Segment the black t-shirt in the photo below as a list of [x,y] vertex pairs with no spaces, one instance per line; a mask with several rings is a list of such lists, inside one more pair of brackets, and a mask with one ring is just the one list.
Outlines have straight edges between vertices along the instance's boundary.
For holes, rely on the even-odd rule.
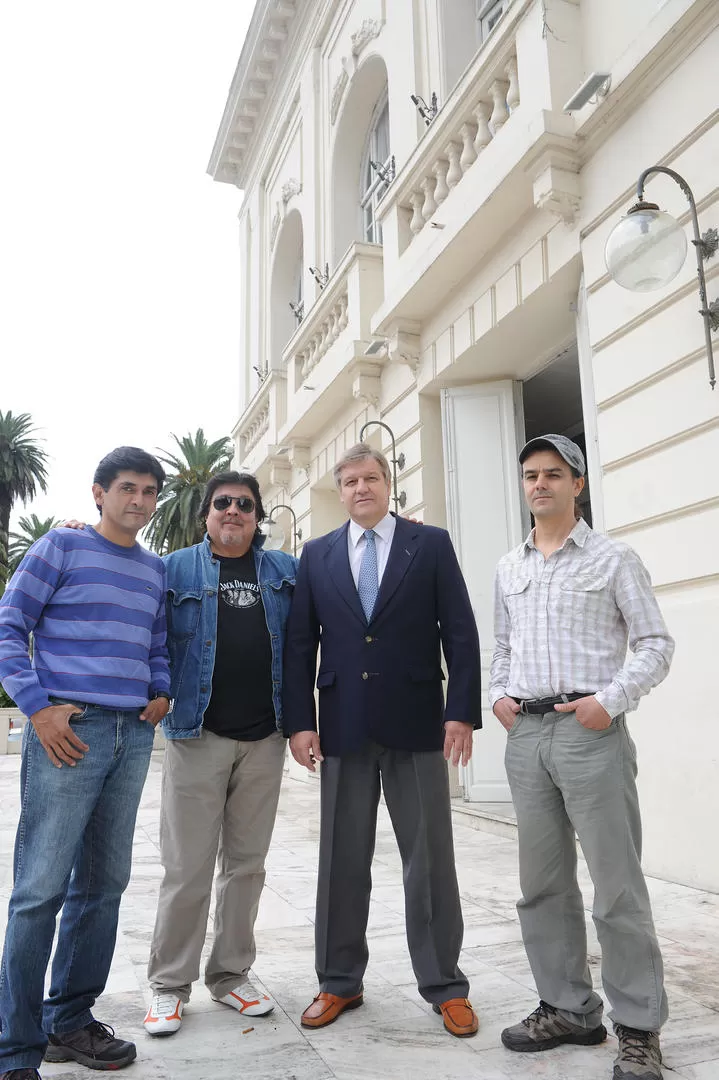
[[210,702],[204,715],[203,725],[213,733],[238,740],[259,741],[277,730],[272,698],[271,643],[256,573],[252,549],[240,557],[215,557],[220,563],[216,650]]

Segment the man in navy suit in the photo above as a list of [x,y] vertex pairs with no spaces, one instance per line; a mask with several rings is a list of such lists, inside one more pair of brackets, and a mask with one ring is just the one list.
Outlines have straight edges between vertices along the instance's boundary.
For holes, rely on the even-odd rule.
[[[408,944],[420,993],[443,1017],[445,1028],[455,1036],[471,1036],[478,1030],[478,1019],[468,999],[469,985],[458,965],[463,925],[455,868],[446,758],[466,765],[472,752],[473,729],[480,727],[480,659],[477,629],[466,587],[447,531],[390,515],[390,470],[385,456],[360,443],[338,461],[333,476],[351,520],[336,531],[304,545],[288,624],[283,695],[284,726],[294,758],[311,770],[321,761],[321,825],[315,943],[320,992],[301,1017],[303,1027],[320,1028],[363,1002],[362,980],[368,959],[366,933],[371,887],[371,871],[380,788],[384,793],[403,863]],[[319,734],[316,728],[314,700],[317,650],[320,642],[319,689]],[[446,704],[442,693],[441,646],[449,674]]]

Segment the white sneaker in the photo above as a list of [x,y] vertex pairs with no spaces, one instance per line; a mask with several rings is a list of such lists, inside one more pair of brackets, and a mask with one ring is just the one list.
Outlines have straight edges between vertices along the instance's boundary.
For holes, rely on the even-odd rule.
[[174,1034],[181,1026],[184,1002],[173,993],[157,993],[153,997],[149,1008],[143,1023],[144,1028],[150,1035],[163,1036]]
[[232,1007],[242,1014],[252,1017],[266,1015],[274,1009],[275,1003],[269,996],[259,990],[250,981],[244,981],[223,997],[213,997],[217,1001]]

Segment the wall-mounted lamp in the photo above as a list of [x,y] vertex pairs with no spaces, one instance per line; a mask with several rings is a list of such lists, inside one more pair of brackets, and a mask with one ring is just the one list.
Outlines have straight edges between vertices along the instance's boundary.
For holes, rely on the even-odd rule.
[[436,92],[432,92],[429,106],[420,95],[412,94],[410,96],[412,101],[428,128],[438,113],[438,102]]
[[644,189],[647,177],[655,173],[667,174],[679,185],[687,198],[691,211],[701,307],[699,311],[704,323],[710,386],[714,389],[716,381],[711,333],[719,328],[719,299],[708,304],[704,263],[719,250],[719,234],[716,229],[710,229],[701,236],[694,196],[688,184],[681,175],[666,167],[654,166],[645,170],[639,178],[637,186],[637,202],[614,228],[607,241],[605,249],[605,262],[610,275],[617,284],[633,291],[649,291],[663,287],[675,277],[684,263],[687,251],[687,242],[684,230],[672,216],[660,210],[657,204],[644,202]]
[[590,102],[596,103],[598,100],[606,97],[611,87],[611,74],[603,72],[592,72],[590,75],[563,107],[563,111],[569,113],[579,110]]
[[376,420],[372,420],[365,423],[362,427],[359,434],[359,442],[363,441],[364,434],[368,427],[374,425],[379,426],[387,432],[391,440],[392,450],[392,456],[391,461],[393,468],[393,500],[395,513],[399,515],[399,509],[406,505],[406,495],[405,491],[398,492],[398,483],[397,470],[402,470],[405,466],[406,460],[403,452],[397,458],[395,439],[392,429],[384,422]]
[[395,179],[396,171],[396,165],[395,156],[392,155],[387,166],[383,165],[382,163],[376,162],[370,159],[369,163],[374,172],[378,175],[381,181],[389,185]]
[[285,530],[274,520],[274,515],[281,510],[288,511],[292,519],[293,545],[293,556],[297,556],[297,542],[302,540],[302,529],[297,527],[297,518],[293,508],[286,504],[278,504],[272,508],[261,528],[266,538],[264,546],[269,550],[280,550],[284,545],[286,538]]
[[296,303],[292,301],[289,301],[289,306],[296,320],[298,325],[301,323],[304,317],[304,302],[302,301]]
[[253,369],[257,375],[260,383],[263,383],[267,377],[269,373],[268,371],[260,369],[257,365],[253,365]]
[[309,271],[321,290],[326,286],[329,280],[329,266],[326,262],[324,273],[318,267],[309,267]]

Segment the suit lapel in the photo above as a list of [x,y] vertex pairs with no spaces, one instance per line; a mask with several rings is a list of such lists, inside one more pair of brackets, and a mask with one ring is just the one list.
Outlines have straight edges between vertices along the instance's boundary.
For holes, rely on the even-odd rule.
[[413,525],[397,517],[394,536],[391,545],[388,561],[382,579],[371,622],[375,620],[393,596],[411,565],[417,551],[419,526]]
[[349,522],[338,531],[329,548],[326,555],[326,563],[328,572],[336,588],[355,616],[366,626],[367,622],[359,598],[350,567],[348,551],[348,536]]

